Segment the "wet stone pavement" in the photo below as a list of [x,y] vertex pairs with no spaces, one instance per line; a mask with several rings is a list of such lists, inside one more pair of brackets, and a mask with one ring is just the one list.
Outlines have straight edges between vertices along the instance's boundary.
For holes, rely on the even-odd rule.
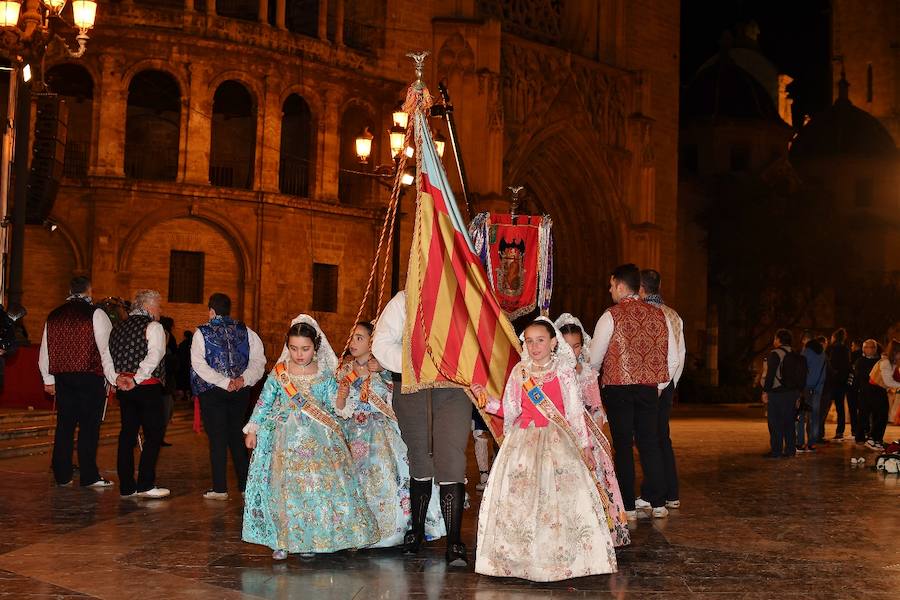
[[[900,489],[897,477],[873,471],[875,454],[849,443],[832,444],[813,455],[774,461],[761,459],[767,441],[766,422],[744,410],[720,407],[703,409],[678,408],[671,428],[680,466],[682,507],[663,520],[640,519],[633,528],[632,545],[618,552],[619,573],[548,584],[478,576],[471,570],[448,570],[443,563],[443,542],[434,542],[421,556],[408,560],[394,550],[348,552],[302,561],[294,555],[282,563],[273,563],[269,549],[240,542],[242,502],[234,497],[226,502],[204,501],[199,495],[209,486],[206,439],[203,435],[183,434],[170,436],[174,446],[163,449],[158,468],[158,482],[172,489],[172,498],[154,501],[121,500],[117,491],[52,487],[47,455],[0,460],[0,598],[209,599],[254,598],[352,599],[432,599],[661,598],[795,599],[824,598],[896,598],[900,592]],[[471,484],[472,508],[465,515],[464,540],[474,551],[474,528],[480,497]],[[114,478],[114,446],[101,447],[99,461],[105,477]],[[851,467],[851,456],[867,456],[866,468]],[[890,427],[887,439],[900,438],[900,428]]]

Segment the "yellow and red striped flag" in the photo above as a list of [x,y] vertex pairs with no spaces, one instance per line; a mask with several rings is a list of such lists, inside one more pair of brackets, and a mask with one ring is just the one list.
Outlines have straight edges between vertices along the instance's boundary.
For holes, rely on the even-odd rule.
[[[508,376],[520,359],[520,344],[512,326],[500,307],[481,263],[475,252],[440,159],[437,154],[423,108],[419,107],[413,112],[418,163],[415,225],[407,276],[407,317],[404,335],[404,354],[402,380],[403,392],[411,392],[426,388],[460,386],[467,390],[474,382],[483,385],[491,396],[501,398]],[[503,439],[502,419],[481,412],[496,439]]]

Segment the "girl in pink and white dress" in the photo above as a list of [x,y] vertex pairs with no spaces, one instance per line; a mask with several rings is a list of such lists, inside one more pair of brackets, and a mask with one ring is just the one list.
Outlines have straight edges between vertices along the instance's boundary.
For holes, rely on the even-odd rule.
[[479,400],[486,403],[488,412],[504,415],[505,439],[494,462],[484,493],[478,520],[476,572],[485,575],[519,578],[541,582],[616,572],[617,564],[609,523],[592,469],[595,465],[585,424],[582,403],[575,372],[576,360],[571,348],[561,340],[562,335],[547,318],[540,317],[524,330],[525,350],[509,378],[502,399],[490,398],[482,386],[474,384],[472,391]]
[[579,319],[568,313],[564,313],[557,318],[555,325],[560,331],[565,341],[572,349],[577,358],[576,371],[579,389],[584,407],[585,422],[591,442],[593,455],[597,465],[596,473],[606,492],[606,504],[613,521],[612,535],[614,543],[617,547],[628,545],[631,541],[624,504],[615,471],[611,445],[602,430],[607,421],[606,413],[602,405],[597,371],[590,366],[589,362],[591,338],[587,333]]

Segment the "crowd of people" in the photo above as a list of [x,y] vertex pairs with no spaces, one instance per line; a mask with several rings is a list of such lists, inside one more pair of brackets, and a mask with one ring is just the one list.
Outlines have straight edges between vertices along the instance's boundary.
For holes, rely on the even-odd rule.
[[[676,465],[667,423],[684,362],[683,325],[679,315],[660,298],[660,273],[630,264],[617,267],[609,277],[613,306],[600,317],[591,336],[571,314],[533,320],[522,332],[523,352],[500,398],[491,397],[484,387],[437,387],[407,394],[400,391],[406,311],[405,291],[391,299],[376,322],[357,322],[347,350],[339,359],[315,319],[301,314],[288,326],[283,352],[267,375],[263,345],[255,332],[231,316],[231,299],[217,292],[208,299],[209,319],[190,337],[190,388],[199,401],[203,425],[208,437],[212,487],[203,498],[228,501],[227,456],[230,452],[244,506],[243,540],[270,548],[276,561],[295,553],[306,559],[346,549],[397,547],[414,556],[430,540],[446,536],[446,560],[454,568],[469,564],[461,527],[466,495],[466,448],[472,431],[481,475],[476,487],[483,495],[478,516],[476,573],[548,581],[617,571],[615,548],[631,543],[628,524],[640,510],[657,519],[680,506]],[[77,426],[81,487],[105,488],[115,485],[101,476],[95,460],[99,428],[109,388],[114,390],[122,411],[116,469],[122,498],[164,498],[171,492],[156,481],[156,465],[164,435],[167,332],[160,323],[161,297],[155,290],[138,290],[127,316],[114,324],[92,301],[91,281],[79,276],[72,280],[69,299],[49,316],[43,332],[39,364],[46,391],[55,396],[58,417],[52,464],[57,486],[73,485],[72,445]],[[504,440],[490,465],[486,424],[473,416],[473,404],[504,419]],[[636,497],[633,447],[636,443],[642,467],[641,497]],[[263,379],[262,390],[247,419],[252,387]],[[134,459],[140,431],[143,435],[136,477]],[[612,446],[603,431],[608,425]]]
[[[884,351],[875,339],[847,341],[847,332],[842,328],[835,331],[830,338],[805,335],[801,342],[802,350],[796,351],[793,346],[793,333],[783,328],[776,332],[772,349],[767,355],[760,380],[767,409],[771,450],[764,455],[768,458],[783,458],[816,451],[823,445],[851,439],[857,444],[879,453],[885,450],[885,431],[889,421],[900,422],[900,341],[891,340]],[[837,422],[833,437],[829,440],[826,434],[826,420],[833,405]],[[849,420],[851,437],[845,439],[846,425]]]

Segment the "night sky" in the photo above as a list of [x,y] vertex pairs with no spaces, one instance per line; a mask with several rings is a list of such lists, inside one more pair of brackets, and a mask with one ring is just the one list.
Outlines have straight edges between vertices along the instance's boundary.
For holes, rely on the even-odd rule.
[[719,50],[719,40],[723,31],[741,22],[755,20],[760,29],[759,41],[761,52],[782,71],[795,79],[788,91],[794,100],[795,124],[804,113],[814,115],[831,104],[830,36],[829,29],[830,12],[828,0],[681,0],[681,71],[682,83],[686,85],[699,67]]

